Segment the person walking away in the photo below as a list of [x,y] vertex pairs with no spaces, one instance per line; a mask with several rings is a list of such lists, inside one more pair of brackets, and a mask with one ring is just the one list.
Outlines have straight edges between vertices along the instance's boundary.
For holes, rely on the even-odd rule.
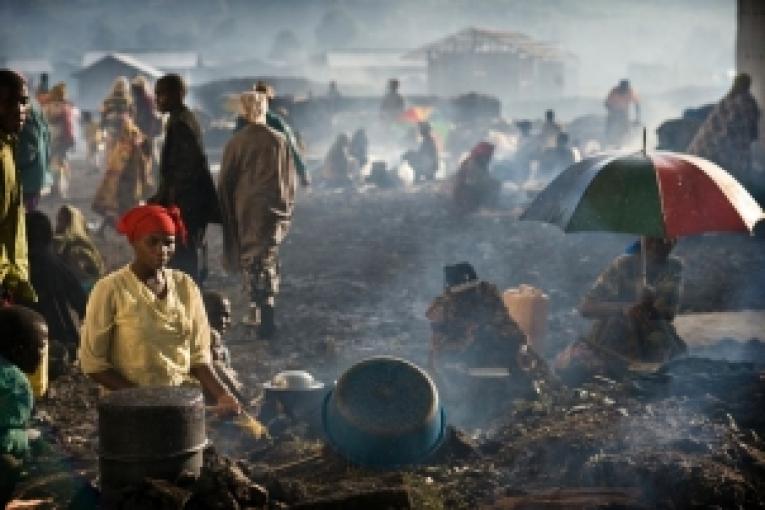
[[22,299],[35,300],[35,294],[29,280],[29,276],[26,231],[21,187],[13,157],[13,145],[26,120],[29,102],[29,95],[26,83],[21,75],[9,69],[0,69],[0,184],[0,260],[0,302],[7,302]]
[[61,82],[53,86],[50,91],[43,109],[46,118],[50,129],[51,141],[51,161],[55,176],[53,193],[64,199],[69,198],[69,187],[71,176],[71,170],[68,160],[68,154],[75,146],[74,119],[74,108],[67,98],[67,89],[65,83]]
[[159,79],[154,86],[158,110],[167,115],[165,138],[160,157],[158,191],[148,202],[169,206],[175,205],[180,208],[182,216],[188,230],[187,244],[178,246],[169,266],[187,273],[200,285],[206,277],[206,253],[205,232],[208,224],[221,222],[220,213],[215,187],[204,150],[201,130],[194,115],[183,102],[186,94],[186,85],[178,74],[168,74]]
[[[297,175],[299,179],[301,186],[308,186],[310,182],[305,164],[302,158],[301,152],[301,145],[294,131],[286,121],[284,117],[270,108],[270,103],[275,97],[275,89],[270,85],[263,81],[258,81],[253,87],[254,91],[266,94],[269,102],[269,110],[266,115],[266,125],[276,130],[281,133],[286,137]],[[247,115],[241,115],[237,117],[234,131],[235,133],[248,124]]]
[[279,273],[278,250],[288,231],[292,219],[297,175],[286,138],[266,124],[268,101],[267,95],[261,92],[248,92],[241,96],[248,124],[231,138],[224,150],[218,184],[218,189],[223,219],[224,253],[224,268],[233,273],[243,272],[250,299],[248,323],[257,327],[258,337],[271,339],[276,331],[274,306],[279,287]]
[[15,150],[15,162],[17,170],[20,174],[22,186],[24,206],[28,212],[37,209],[44,188],[50,185],[52,181],[50,166],[51,137],[47,122],[40,108],[31,101],[27,117],[18,139]]
[[102,181],[97,190],[92,203],[92,209],[104,218],[99,231],[102,235],[107,227],[115,228],[117,218],[123,213],[137,205],[150,189],[152,182],[150,154],[146,152],[147,148],[144,137],[135,125],[130,116],[123,114],[121,126],[113,132],[110,147],[110,151],[107,155],[106,168]]
[[752,166],[751,143],[759,138],[758,125],[761,112],[751,92],[751,77],[745,73],[740,73],[735,79],[729,92],[713,109],[702,124],[689,145],[687,152],[713,161],[745,184],[752,183]]

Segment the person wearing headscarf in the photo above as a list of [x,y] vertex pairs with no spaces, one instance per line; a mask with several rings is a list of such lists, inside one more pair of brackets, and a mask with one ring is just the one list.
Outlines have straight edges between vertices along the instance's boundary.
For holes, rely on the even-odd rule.
[[473,212],[483,206],[491,206],[496,202],[499,190],[499,181],[491,176],[489,167],[494,151],[494,145],[484,141],[474,146],[469,155],[461,164],[455,177],[453,192],[453,201],[456,213],[467,214]]
[[36,302],[22,302],[26,306],[33,309],[42,315],[47,323],[50,340],[61,343],[72,356],[75,352],[79,337],[79,327],[85,311],[86,294],[77,278],[62,259],[53,250],[53,231],[51,223],[47,216],[39,211],[30,211],[26,217],[31,282],[36,291],[38,298]]
[[[281,133],[286,137],[297,175],[302,186],[308,186],[310,182],[305,164],[302,158],[300,144],[296,135],[283,116],[271,109],[266,114],[266,125]],[[254,85],[253,90],[267,95],[269,102],[273,100],[275,96],[275,91],[273,87],[264,81],[259,81]],[[248,124],[247,115],[239,115],[236,120],[234,132],[237,132]]]
[[133,103],[128,79],[123,76],[119,76],[114,82],[108,96],[104,99],[101,109],[101,127],[106,133],[108,143],[110,135],[121,127],[123,117],[126,115],[133,116]]
[[177,243],[185,243],[187,233],[178,208],[155,205],[147,205],[133,208],[120,218],[117,227],[119,232],[127,237],[133,249],[134,256],[132,262],[99,280],[93,288],[87,304],[85,321],[82,328],[79,351],[80,364],[84,373],[109,391],[139,386],[178,386],[186,384],[198,384],[214,398],[219,412],[239,412],[240,408],[236,400],[217,378],[211,368],[210,339],[211,334],[200,290],[189,275],[167,267]]
[[249,92],[242,95],[242,102],[249,123],[233,136],[224,149],[218,183],[218,190],[223,220],[224,266],[227,271],[235,273],[244,272],[245,283],[248,287],[250,306],[249,322],[258,328],[258,335],[265,339],[275,335],[274,305],[279,286],[279,273],[278,250],[287,233],[291,223],[294,206],[297,176],[286,138],[280,133],[267,125],[268,97],[262,92]]
[[105,274],[105,265],[101,254],[89,235],[85,218],[81,211],[72,205],[63,205],[57,212],[53,249],[75,275],[84,289],[88,292],[97,280]]
[[55,176],[54,192],[59,194],[63,198],[68,198],[70,176],[70,169],[66,154],[75,147],[74,117],[74,106],[68,101],[66,83],[60,82],[52,87],[43,108],[44,114],[49,126],[51,138],[51,161]]
[[26,231],[21,187],[13,156],[13,145],[26,120],[29,102],[29,95],[26,83],[21,75],[9,69],[0,69],[0,301],[11,301],[18,298],[35,299],[34,291],[29,281]]
[[696,133],[689,146],[687,152],[713,161],[745,183],[750,181],[752,164],[751,145],[758,137],[758,126],[760,115],[760,110],[751,92],[751,78],[746,72],[736,76],[730,91],[713,109]]
[[220,212],[215,186],[204,150],[201,129],[194,113],[183,103],[187,86],[178,74],[167,74],[155,83],[155,95],[159,112],[168,114],[165,130],[165,135],[159,163],[159,180],[156,194],[148,200],[161,205],[178,207],[189,232],[187,244],[178,246],[170,265],[189,274],[200,285],[206,276],[206,249],[205,234],[208,223],[221,223]]
[[582,316],[594,320],[591,331],[586,337],[576,340],[557,356],[555,367],[559,373],[573,382],[596,373],[617,377],[622,375],[630,363],[662,363],[684,353],[687,349],[685,342],[680,338],[672,323],[678,312],[682,288],[682,260],[671,255],[676,239],[646,237],[646,271],[644,283],[642,269],[643,262],[639,242],[625,254],[617,257],[601,274],[578,308]]
[[322,175],[324,184],[331,186],[350,186],[354,181],[358,172],[358,163],[354,157],[350,155],[350,141],[347,133],[340,133],[328,151],[322,169]]
[[103,217],[102,230],[108,226],[114,226],[118,216],[136,205],[147,193],[152,184],[151,165],[150,155],[146,151],[145,139],[129,116],[123,115],[120,127],[114,134],[106,162],[106,169],[101,183],[96,191],[91,208]]
[[470,394],[470,389],[459,383],[459,375],[454,367],[459,366],[466,370],[487,368],[507,370],[509,383],[517,389],[516,395],[531,394],[533,381],[543,382],[550,377],[546,363],[531,347],[526,336],[511,316],[496,285],[479,279],[474,267],[467,261],[444,267],[444,292],[433,300],[425,313],[432,330],[429,354],[429,367],[444,390],[446,399],[457,407],[473,400],[475,396]]

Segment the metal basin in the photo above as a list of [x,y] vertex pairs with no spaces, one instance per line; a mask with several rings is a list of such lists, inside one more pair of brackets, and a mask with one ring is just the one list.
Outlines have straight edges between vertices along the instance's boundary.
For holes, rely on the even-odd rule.
[[323,428],[329,442],[338,453],[355,463],[371,467],[391,468],[420,462],[439,447],[444,438],[446,422],[435,384],[423,370],[406,360],[387,356],[367,359],[353,366],[339,378],[335,387],[326,397],[322,411]]

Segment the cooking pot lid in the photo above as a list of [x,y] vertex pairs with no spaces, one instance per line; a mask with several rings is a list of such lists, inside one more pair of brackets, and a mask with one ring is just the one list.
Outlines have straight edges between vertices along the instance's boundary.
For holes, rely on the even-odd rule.
[[313,376],[308,372],[303,370],[289,370],[277,373],[269,382],[264,383],[263,387],[269,390],[281,391],[308,390],[314,390],[324,388],[324,383],[315,380]]

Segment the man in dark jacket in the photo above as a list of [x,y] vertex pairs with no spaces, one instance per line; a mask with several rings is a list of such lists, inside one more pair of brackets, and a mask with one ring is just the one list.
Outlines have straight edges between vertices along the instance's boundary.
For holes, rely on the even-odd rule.
[[201,130],[194,114],[183,104],[186,88],[181,76],[174,74],[168,74],[159,79],[154,87],[158,111],[168,114],[164,145],[160,156],[158,192],[149,201],[166,206],[175,205],[179,207],[188,232],[188,239],[185,245],[177,245],[174,258],[170,261],[170,267],[177,268],[192,276],[197,283],[201,284],[205,277],[206,245],[204,239],[207,224],[213,222],[220,223],[220,213],[215,188],[203,147]]

